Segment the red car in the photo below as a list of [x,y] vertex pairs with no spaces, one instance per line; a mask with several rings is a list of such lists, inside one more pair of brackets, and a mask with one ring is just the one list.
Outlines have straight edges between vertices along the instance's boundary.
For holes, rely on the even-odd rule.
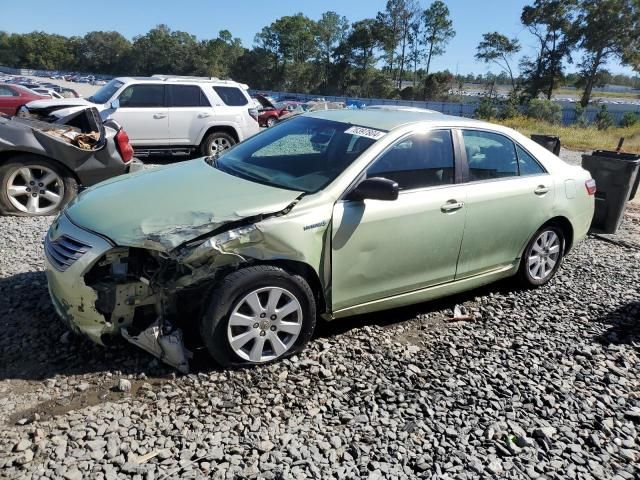
[[28,89],[18,85],[10,84],[0,84],[0,114],[4,114],[12,116],[16,115],[20,107],[34,100],[41,100],[51,98],[47,95],[40,95]]
[[262,107],[259,111],[258,122],[261,127],[272,127],[278,122],[283,115],[295,110],[298,106],[298,102],[274,102],[270,97],[258,94],[255,97]]

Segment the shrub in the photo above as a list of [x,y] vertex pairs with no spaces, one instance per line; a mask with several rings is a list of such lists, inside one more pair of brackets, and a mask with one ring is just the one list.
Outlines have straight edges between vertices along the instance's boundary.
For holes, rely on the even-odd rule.
[[580,103],[576,103],[575,106],[575,120],[574,124],[579,127],[586,127],[588,123],[586,118],[585,115],[585,110]]
[[476,109],[475,114],[475,118],[489,120],[497,116],[497,109],[493,100],[489,97],[485,97],[481,99],[481,100]]
[[450,83],[453,77],[450,73],[444,72],[435,72],[437,73],[429,74],[423,81],[423,91],[425,100],[442,100],[446,99]]
[[630,127],[635,125],[640,122],[640,117],[637,113],[633,112],[625,112],[623,116],[622,117],[620,124],[621,127]]
[[416,92],[413,86],[408,86],[400,91],[400,97],[404,100],[415,100],[416,96]]
[[512,94],[506,101],[502,102],[499,115],[499,119],[510,119],[520,115],[519,104],[517,96]]
[[614,125],[614,120],[611,114],[607,109],[606,105],[602,105],[600,110],[596,115],[595,120],[595,124],[598,130],[605,130]]
[[529,103],[526,114],[528,117],[554,124],[560,124],[562,117],[562,112],[560,104],[557,103],[550,100],[538,99],[532,99]]

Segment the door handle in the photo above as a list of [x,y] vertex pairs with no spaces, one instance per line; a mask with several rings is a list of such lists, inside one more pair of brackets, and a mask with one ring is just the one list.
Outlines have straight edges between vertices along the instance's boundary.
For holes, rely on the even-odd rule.
[[199,115],[198,113],[198,118],[205,118],[210,117],[210,114],[206,113],[200,113]]
[[445,213],[448,213],[456,211],[464,207],[464,202],[458,202],[454,200],[451,200],[441,206],[441,211]]
[[541,196],[549,192],[550,191],[549,187],[547,187],[544,185],[540,185],[534,189],[534,191],[535,194]]
[[167,114],[157,113],[153,115],[154,120],[155,119],[159,119],[166,118]]

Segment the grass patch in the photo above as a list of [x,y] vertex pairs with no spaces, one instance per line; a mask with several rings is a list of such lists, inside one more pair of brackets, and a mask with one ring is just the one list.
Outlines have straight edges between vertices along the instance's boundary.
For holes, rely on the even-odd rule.
[[492,119],[492,121],[514,129],[527,136],[534,134],[552,135],[560,137],[562,146],[569,149],[578,150],[593,150],[597,149],[614,150],[617,146],[620,136],[625,138],[623,149],[627,152],[640,153],[640,123],[628,128],[614,127],[602,131],[592,127],[562,126],[525,117],[516,117],[511,119],[501,120]]
[[[626,91],[620,92],[609,92],[593,91],[591,95],[592,99],[597,98],[619,98],[640,99],[640,94],[633,92]],[[582,91],[573,89],[564,89],[559,89],[553,91],[554,95],[560,95],[571,96],[579,99],[582,95]]]

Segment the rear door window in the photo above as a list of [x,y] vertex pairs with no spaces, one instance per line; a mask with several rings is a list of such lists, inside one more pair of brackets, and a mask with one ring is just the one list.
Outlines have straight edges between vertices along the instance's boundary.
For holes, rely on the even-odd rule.
[[518,176],[518,164],[514,142],[503,136],[495,133],[489,132],[470,130],[462,130],[469,170],[469,181],[491,180]]
[[209,102],[204,95],[200,87],[196,85],[168,85],[170,102],[169,107],[189,107],[210,106]]
[[133,85],[126,88],[119,97],[120,107],[133,108],[156,108],[165,106],[165,101],[164,97],[165,93],[165,89],[164,85],[154,84],[141,84],[137,85]]
[[518,145],[516,145],[517,154],[518,158],[519,170],[521,176],[532,175],[537,175],[546,173],[542,166],[527,152],[523,148]]
[[213,88],[216,93],[227,106],[243,106],[248,104],[248,100],[239,88],[234,87],[218,86],[214,86]]

